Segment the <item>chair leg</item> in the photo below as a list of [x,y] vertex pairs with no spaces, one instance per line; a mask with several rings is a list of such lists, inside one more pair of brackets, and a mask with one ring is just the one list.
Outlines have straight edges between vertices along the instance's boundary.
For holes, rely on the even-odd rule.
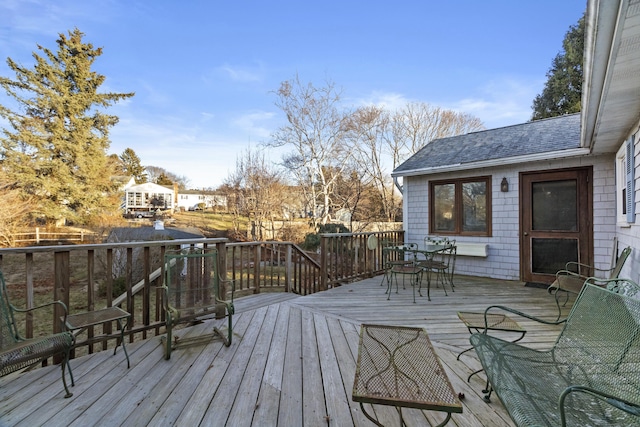
[[73,374],[72,376],[71,368],[69,362],[70,353],[70,349],[66,351],[65,357],[61,364],[62,378],[64,388],[66,393],[64,397],[69,398],[73,396],[73,393],[71,393],[68,387],[66,380],[65,371],[65,367],[69,369],[70,376],[72,383],[72,385],[74,385]]

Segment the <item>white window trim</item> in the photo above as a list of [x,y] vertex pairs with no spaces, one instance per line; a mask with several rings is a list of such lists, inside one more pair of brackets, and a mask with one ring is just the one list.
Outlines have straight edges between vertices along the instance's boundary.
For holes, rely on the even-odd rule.
[[615,172],[616,182],[616,221],[618,226],[624,227],[628,227],[635,223],[635,134],[624,142],[616,154]]
[[626,201],[623,197],[624,192],[622,191],[626,189],[626,161],[627,145],[626,141],[624,142],[616,154],[615,172],[616,180],[616,221],[619,226],[629,226],[625,211]]

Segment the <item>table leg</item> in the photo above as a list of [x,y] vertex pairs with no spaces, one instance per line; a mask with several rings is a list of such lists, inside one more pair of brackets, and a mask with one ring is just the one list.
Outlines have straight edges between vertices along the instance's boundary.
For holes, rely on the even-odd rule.
[[[121,332],[120,336],[121,335],[120,339],[122,343],[123,350],[125,354],[127,362],[127,367],[129,370],[130,366],[130,362],[128,354],[125,343],[124,334],[124,327],[123,327],[121,319],[117,319],[118,326]],[[116,341],[116,345],[114,348],[114,354],[115,356],[118,344]]]
[[436,426],[437,427],[442,427],[446,425],[449,421],[451,418],[452,414],[449,412],[448,411],[447,416],[444,421]]
[[363,413],[367,418],[375,424],[380,427],[384,427],[385,426],[377,421],[377,420],[367,413],[362,402],[360,402],[360,406]]

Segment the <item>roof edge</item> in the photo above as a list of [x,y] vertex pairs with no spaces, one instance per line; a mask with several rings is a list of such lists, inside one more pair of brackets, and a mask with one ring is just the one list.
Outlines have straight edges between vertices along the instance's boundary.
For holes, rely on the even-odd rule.
[[398,177],[428,175],[437,173],[458,171],[482,168],[517,164],[522,163],[557,159],[583,156],[591,153],[590,148],[577,148],[551,152],[547,152],[535,154],[530,154],[505,158],[494,159],[483,161],[460,164],[447,165],[443,166],[417,169],[399,172],[392,172],[391,177]]

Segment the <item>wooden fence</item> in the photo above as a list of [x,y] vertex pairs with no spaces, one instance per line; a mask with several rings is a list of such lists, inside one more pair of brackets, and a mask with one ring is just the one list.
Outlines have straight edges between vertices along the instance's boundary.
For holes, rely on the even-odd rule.
[[46,231],[42,231],[39,227],[35,227],[33,232],[14,233],[15,238],[14,242],[17,244],[34,244],[38,245],[42,243],[57,242],[69,242],[71,243],[78,242],[82,243],[87,242],[94,242],[96,238],[100,237],[96,233],[84,231],[72,232]]

